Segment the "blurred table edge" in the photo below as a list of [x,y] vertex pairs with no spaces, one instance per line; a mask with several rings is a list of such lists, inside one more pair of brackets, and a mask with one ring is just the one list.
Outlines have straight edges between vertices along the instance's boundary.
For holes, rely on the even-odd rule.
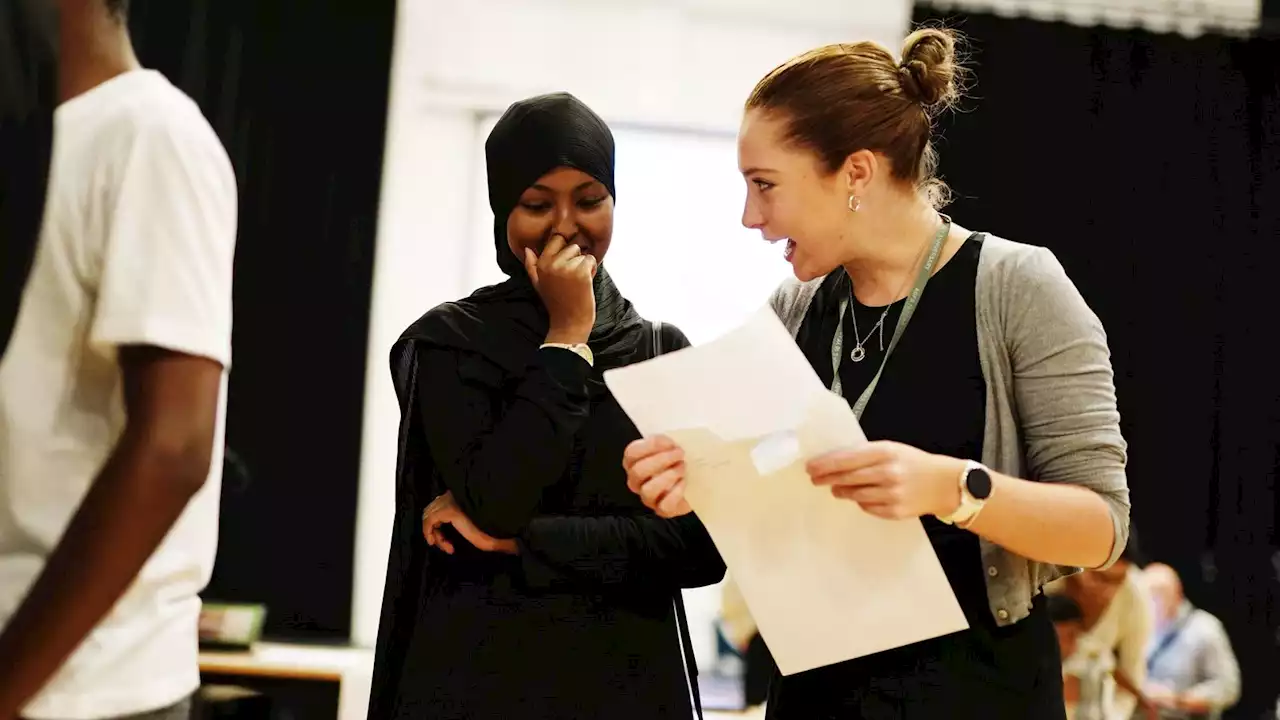
[[[214,675],[250,678],[254,677],[319,682],[335,682],[340,684],[340,704],[337,717],[341,720],[364,718],[371,684],[373,649],[338,646],[259,642],[246,651],[201,650],[199,658],[201,672]],[[704,711],[705,720],[757,720],[764,717],[763,708],[752,708],[741,712]]]
[[338,683],[340,701],[335,716],[341,720],[363,719],[366,713],[372,675],[373,649],[357,647],[260,642],[245,651],[203,650],[198,654],[201,674],[247,678],[259,678]]

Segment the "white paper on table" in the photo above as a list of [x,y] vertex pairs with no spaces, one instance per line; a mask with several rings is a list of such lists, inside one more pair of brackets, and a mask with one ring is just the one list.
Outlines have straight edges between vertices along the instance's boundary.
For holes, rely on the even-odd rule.
[[828,489],[813,486],[803,466],[807,460],[831,450],[854,447],[867,441],[848,403],[825,388],[773,311],[766,306],[738,328],[712,342],[604,373],[605,382],[643,435],[668,434],[686,453],[686,496],[717,545],[783,675],[789,675],[962,630],[969,626],[919,520],[887,521],[866,513],[855,503],[834,498]]

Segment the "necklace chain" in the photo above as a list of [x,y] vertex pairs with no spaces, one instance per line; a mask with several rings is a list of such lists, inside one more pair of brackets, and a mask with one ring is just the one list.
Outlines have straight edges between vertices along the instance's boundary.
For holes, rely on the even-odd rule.
[[860,337],[856,316],[856,308],[850,308],[850,315],[853,320],[855,345],[850,354],[850,359],[856,362],[861,362],[866,356],[864,345],[879,328],[879,349],[883,353],[883,326],[889,310],[893,304],[889,304],[882,312],[879,318],[865,337]]
[[[850,308],[850,313],[853,323],[855,345],[850,354],[850,359],[854,362],[861,362],[866,356],[865,344],[879,329],[879,347],[880,353],[884,351],[883,327],[889,311],[897,301],[886,305],[879,318],[865,337],[861,337],[857,324],[856,309],[857,301],[852,282],[850,280],[850,297],[854,304]],[[899,296],[904,293],[911,278],[909,273],[905,278],[903,284],[898,293]],[[924,253],[924,247],[922,247],[913,263],[914,268]]]

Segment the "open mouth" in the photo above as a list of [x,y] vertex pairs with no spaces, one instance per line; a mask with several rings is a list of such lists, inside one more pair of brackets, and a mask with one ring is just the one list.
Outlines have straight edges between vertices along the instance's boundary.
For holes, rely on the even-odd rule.
[[770,238],[766,235],[764,239],[771,244],[776,244],[780,242],[784,242],[783,249],[784,259],[789,262],[793,259],[796,248],[796,244],[791,238]]

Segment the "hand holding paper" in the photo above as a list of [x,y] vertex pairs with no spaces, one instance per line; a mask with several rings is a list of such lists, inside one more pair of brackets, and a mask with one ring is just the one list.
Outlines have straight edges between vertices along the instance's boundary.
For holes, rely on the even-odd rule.
[[881,440],[855,449],[835,451],[810,460],[805,467],[815,485],[829,488],[835,497],[855,502],[865,511],[885,519],[907,519],[929,515],[942,516],[952,512],[961,504],[959,481],[965,462],[952,458],[932,454],[904,444]]
[[[670,510],[679,510],[680,490],[716,542],[783,674],[792,674],[964,629],[968,625],[919,521],[879,519],[813,483],[806,469],[807,461],[834,450],[851,449],[867,444],[847,401],[827,391],[772,311],[765,308],[736,330],[711,343],[608,372],[604,377],[616,398],[645,436],[667,434],[682,452],[664,450],[666,460],[641,467],[633,461],[630,476],[662,477],[659,489],[669,494]],[[649,460],[658,454],[635,452]]]
[[653,508],[661,517],[669,518],[687,514],[693,510],[684,496],[685,465],[683,449],[666,435],[655,435],[632,442],[625,450],[623,464],[627,474],[629,489],[641,497],[646,506]]

